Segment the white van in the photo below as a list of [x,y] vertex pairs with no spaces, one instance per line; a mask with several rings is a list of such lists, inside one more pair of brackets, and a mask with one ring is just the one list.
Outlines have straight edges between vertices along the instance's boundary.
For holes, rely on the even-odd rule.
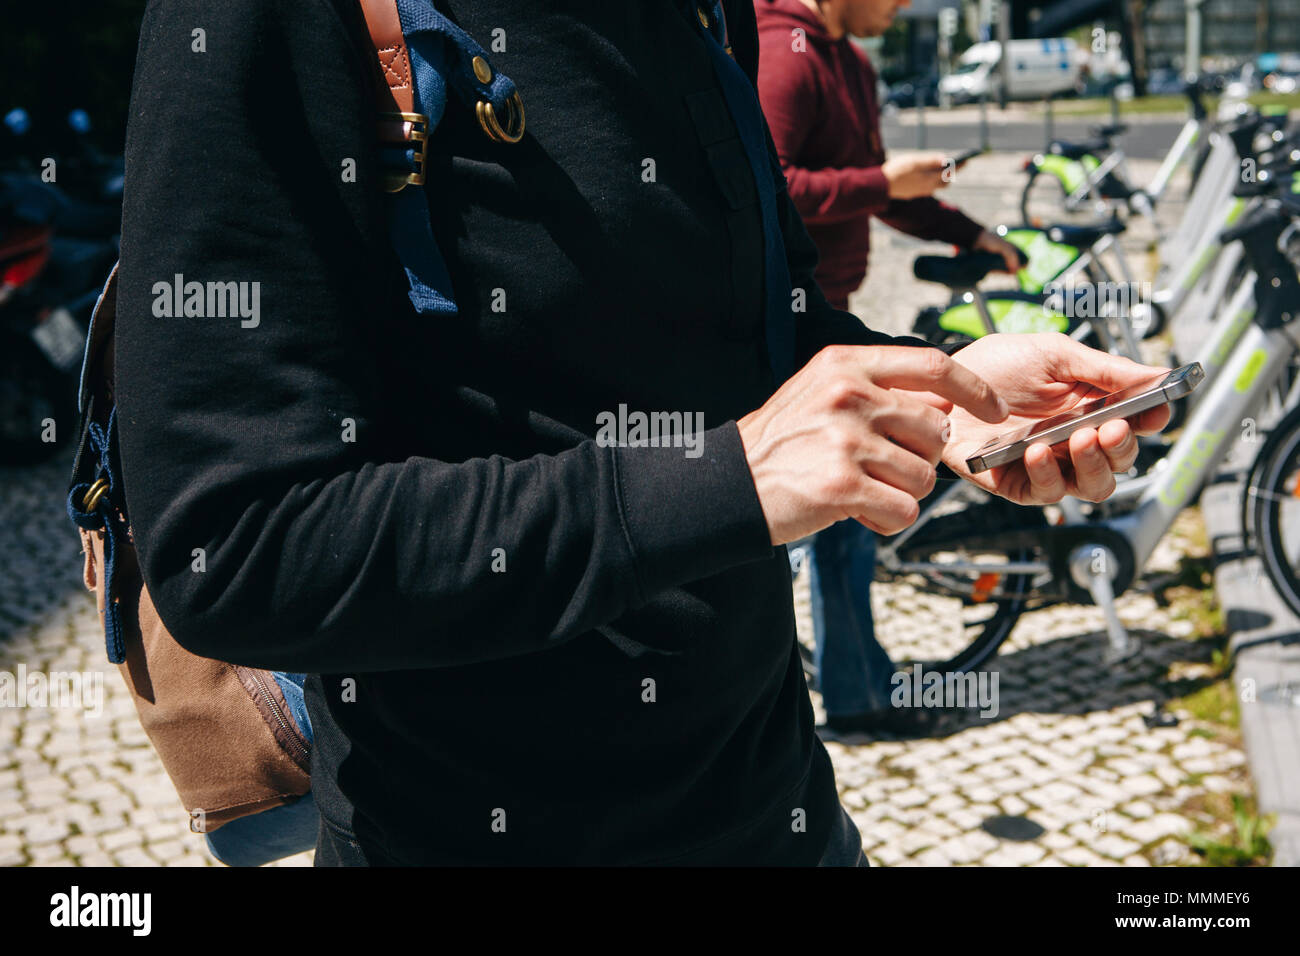
[[[1009,42],[1008,99],[1036,99],[1076,89],[1080,80],[1083,63],[1075,40],[1067,38],[1015,40]],[[1001,78],[1001,43],[993,41],[974,44],[962,54],[955,69],[940,81],[939,92],[955,103],[972,102],[985,95],[990,101],[997,100]]]

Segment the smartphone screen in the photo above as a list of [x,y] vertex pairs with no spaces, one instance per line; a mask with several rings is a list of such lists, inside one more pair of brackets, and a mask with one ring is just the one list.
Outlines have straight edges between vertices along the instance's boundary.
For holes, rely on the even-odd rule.
[[1131,416],[1188,394],[1202,380],[1204,373],[1199,363],[1192,363],[1172,371],[1158,374],[1148,380],[1115,392],[1084,400],[1068,411],[1034,423],[992,439],[974,453],[967,462],[972,471],[980,471],[1020,458],[1028,446],[1040,442],[1055,444],[1066,441],[1073,432],[1085,427],[1096,427],[1111,419]]

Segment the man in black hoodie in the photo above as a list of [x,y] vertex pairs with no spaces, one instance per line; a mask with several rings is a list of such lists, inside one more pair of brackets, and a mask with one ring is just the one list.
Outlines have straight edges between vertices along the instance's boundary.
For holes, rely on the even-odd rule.
[[[124,484],[143,576],[165,625],[191,651],[240,663],[305,673],[314,734],[313,791],[322,816],[319,863],[814,863],[843,856],[844,824],[828,756],[818,741],[796,651],[785,544],[848,516],[888,534],[910,524],[941,456],[952,465],[991,435],[1071,404],[1089,381],[1112,389],[1153,372],[1055,337],[988,338],[954,359],[914,341],[880,336],[827,304],[812,279],[816,256],[783,190],[757,181],[734,102],[736,77],[752,92],[758,45],[749,3],[725,3],[737,73],[717,67],[714,10],[655,0],[583,6],[546,0],[439,3],[474,37],[493,40],[493,64],[516,82],[527,110],[527,136],[514,146],[488,140],[468,109],[450,108],[434,139],[426,190],[460,311],[435,319],[412,312],[385,225],[371,88],[374,54],[355,0],[153,0],[144,18],[129,127],[115,369]],[[1133,431],[1120,421],[1072,441],[1073,464],[1062,472],[1046,447],[981,481],[1020,501],[1104,496],[1136,453]],[[174,279],[258,284],[259,319],[155,316],[153,287]],[[702,455],[639,443],[597,444],[597,422],[619,408],[703,416]],[[791,285],[791,355],[771,355],[767,288],[774,242]],[[781,384],[777,358],[799,370]]]

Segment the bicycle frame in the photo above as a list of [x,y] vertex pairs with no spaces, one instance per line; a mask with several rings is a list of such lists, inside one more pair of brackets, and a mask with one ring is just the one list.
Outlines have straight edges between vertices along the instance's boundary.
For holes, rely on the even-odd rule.
[[[1209,333],[1193,360],[1201,364],[1205,372],[1203,386],[1185,399],[1191,408],[1195,408],[1215,392],[1214,385],[1223,373],[1227,362],[1233,354],[1256,314],[1254,299],[1254,273],[1248,273],[1210,328]],[[1156,473],[1148,473],[1137,477],[1120,479],[1111,501],[1118,502],[1141,497],[1155,481]],[[1062,507],[1071,523],[1085,520],[1078,502],[1069,500]]]
[[[1184,296],[1174,317],[1181,324],[1185,321],[1184,316],[1190,318],[1201,315],[1207,315],[1215,322],[1228,313],[1226,309],[1233,296],[1230,286],[1238,272],[1244,253],[1239,244],[1234,243],[1222,249],[1218,256],[1213,269],[1193,290]],[[1226,353],[1212,364],[1219,365]]]
[[1098,193],[1098,188],[1107,175],[1119,168],[1124,162],[1125,156],[1121,148],[1116,147],[1102,160],[1095,160],[1098,164],[1089,171],[1082,160],[1076,161],[1085,167],[1085,177],[1083,183],[1065,199],[1065,210],[1072,212],[1078,211],[1085,201],[1090,201],[1103,204],[1107,201]]
[[1165,310],[1167,318],[1172,321],[1201,280],[1223,251],[1224,245],[1219,237],[1222,232],[1239,221],[1250,205],[1250,200],[1233,197],[1226,206],[1220,207],[1219,214],[1202,233],[1202,238],[1193,251],[1153,295],[1153,302]]
[[1173,271],[1170,264],[1182,262],[1194,246],[1202,240],[1209,221],[1231,200],[1233,187],[1236,180],[1239,158],[1235,147],[1228,137],[1218,132],[1211,132],[1210,137],[1210,149],[1198,182],[1192,191],[1178,225],[1160,244],[1161,277]]
[[[1167,188],[1175,172],[1187,159],[1192,149],[1204,133],[1208,121],[1188,117],[1149,184],[1133,195],[1142,201],[1132,204],[1133,210],[1151,221],[1159,235],[1162,230],[1154,215],[1154,207]],[[1082,160],[1078,160],[1084,170],[1083,182],[1065,198],[1064,207],[1069,212],[1077,212],[1086,201],[1107,205],[1110,201],[1100,194],[1099,187],[1108,175],[1115,173],[1125,182],[1129,181],[1127,156],[1122,147],[1115,146],[1102,160],[1092,157],[1095,164],[1090,170]],[[1058,170],[1057,174],[1066,185],[1065,179]]]
[[1213,475],[1238,439],[1246,421],[1255,417],[1271,389],[1279,381],[1298,346],[1289,327],[1266,328],[1257,322],[1246,327],[1223,367],[1191,415],[1181,435],[1164,460],[1169,463],[1153,476],[1132,511],[1104,520],[1100,524],[1123,535],[1132,544],[1135,566],[1143,566],[1180,511],[1190,503],[1207,479]]
[[1100,257],[1109,252],[1117,265],[1123,281],[1132,284],[1132,273],[1117,235],[1105,235],[1090,247],[1082,250],[1077,258],[1049,284],[1070,285],[1079,275],[1093,271],[1100,272],[1100,281],[1113,281],[1113,276]]
[[1198,142],[1203,132],[1203,122],[1190,116],[1183,126],[1161,165],[1144,191],[1154,204],[1160,199],[1177,169],[1186,159],[1194,145]]
[[[1201,363],[1206,373],[1206,385],[1212,384],[1225,366],[1256,314],[1254,299],[1255,273],[1248,272],[1213,322],[1208,335],[1194,359]],[[1237,247],[1225,254],[1225,264],[1229,267],[1219,271],[1230,273],[1242,256],[1241,250]],[[1189,398],[1197,404],[1212,391],[1205,388],[1200,394],[1194,392]],[[1223,276],[1225,289],[1227,276]]]

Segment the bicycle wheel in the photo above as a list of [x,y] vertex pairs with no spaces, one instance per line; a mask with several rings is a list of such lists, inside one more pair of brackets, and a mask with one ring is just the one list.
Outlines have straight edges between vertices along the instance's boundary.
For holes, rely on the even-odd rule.
[[[1292,410],[1272,432],[1258,456],[1259,468],[1252,467],[1248,498],[1253,501],[1255,538],[1264,567],[1276,591],[1296,614],[1300,614],[1300,408]],[[1251,528],[1243,527],[1243,535],[1249,537]]]
[[897,665],[922,661],[925,668],[954,673],[977,669],[994,655],[1031,599],[1038,576],[1032,573],[1012,573],[994,569],[995,565],[1042,560],[1035,547],[1016,532],[1033,532],[1046,524],[1042,509],[1017,506],[971,486],[928,510],[923,502],[923,525],[899,548],[896,568],[878,562],[872,600],[876,638]]
[[1040,170],[1030,170],[1029,178],[1022,192],[1020,205],[1022,220],[1025,224],[1039,228],[1066,220],[1065,201],[1067,197],[1063,184],[1057,176]]
[[[1242,530],[1241,547],[1243,552],[1254,553],[1258,551],[1258,533],[1256,525],[1256,506],[1263,484],[1265,471],[1275,455],[1276,448],[1293,426],[1292,422],[1300,415],[1300,410],[1287,407],[1288,402],[1294,402],[1291,392],[1295,387],[1300,370],[1294,358],[1281,379],[1270,392],[1265,406],[1258,415],[1257,435],[1265,439],[1260,451],[1251,462],[1245,474],[1239,512],[1240,525]],[[1171,355],[1171,365],[1175,358]]]

